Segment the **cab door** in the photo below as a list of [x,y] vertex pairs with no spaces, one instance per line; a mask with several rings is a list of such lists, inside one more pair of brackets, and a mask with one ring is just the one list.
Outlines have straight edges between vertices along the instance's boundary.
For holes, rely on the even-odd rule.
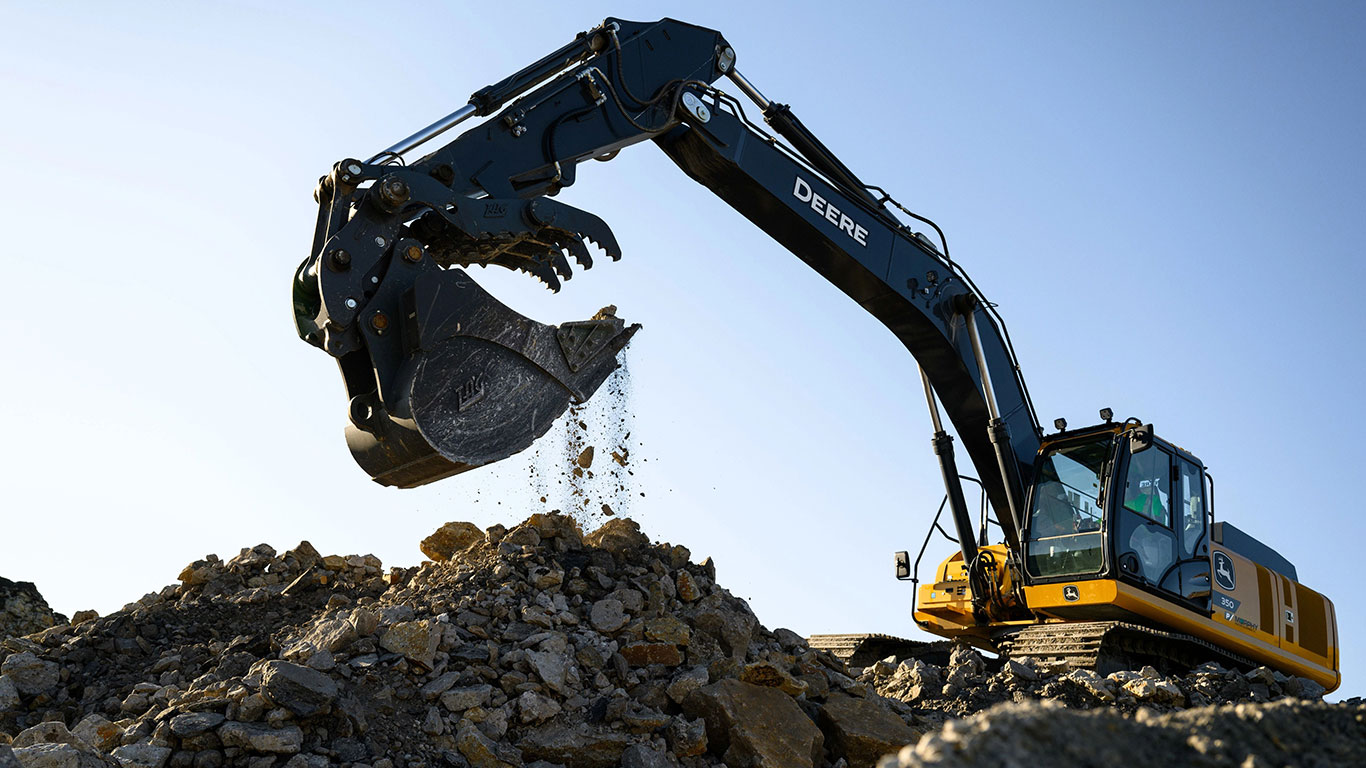
[[1201,611],[1208,611],[1210,592],[1209,517],[1201,466],[1165,444],[1155,441],[1138,452],[1130,449],[1116,488],[1116,533],[1113,544],[1121,578],[1187,604]]
[[1122,577],[1143,586],[1157,589],[1167,578],[1179,561],[1178,540],[1173,524],[1175,509],[1172,487],[1174,457],[1163,445],[1153,443],[1140,452],[1130,451],[1117,487],[1115,553]]
[[1172,592],[1201,610],[1209,610],[1211,591],[1211,576],[1210,529],[1212,518],[1203,468],[1198,464],[1178,455],[1173,478],[1175,485],[1174,492],[1177,501],[1174,531],[1177,537],[1178,558],[1176,568],[1160,585],[1164,590]]

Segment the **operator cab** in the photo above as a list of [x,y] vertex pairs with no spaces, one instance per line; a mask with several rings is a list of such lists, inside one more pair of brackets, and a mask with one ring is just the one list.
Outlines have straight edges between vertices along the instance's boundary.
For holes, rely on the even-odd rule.
[[1200,459],[1152,434],[1151,426],[1131,422],[1110,424],[1051,435],[1041,448],[1030,493],[1025,531],[1025,566],[1028,583],[1037,584],[1093,578],[1116,578],[1196,609],[1207,610],[1210,590],[1209,532],[1213,520],[1206,489],[1212,489]]

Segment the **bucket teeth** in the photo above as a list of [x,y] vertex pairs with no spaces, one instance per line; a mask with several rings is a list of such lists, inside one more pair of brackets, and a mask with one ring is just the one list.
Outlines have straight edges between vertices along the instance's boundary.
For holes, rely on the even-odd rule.
[[443,266],[495,265],[523,272],[537,279],[553,292],[558,292],[563,282],[573,278],[570,257],[583,269],[591,269],[594,261],[586,242],[601,248],[614,262],[622,256],[611,229],[598,216],[546,198],[537,198],[529,201],[484,201],[483,211],[499,211],[497,217],[463,210],[434,210],[414,225],[413,235],[424,242]]

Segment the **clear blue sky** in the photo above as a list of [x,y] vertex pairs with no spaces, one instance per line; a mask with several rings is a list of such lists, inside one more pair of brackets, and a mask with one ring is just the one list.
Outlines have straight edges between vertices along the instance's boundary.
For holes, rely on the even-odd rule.
[[[446,520],[512,523],[540,505],[524,457],[410,493],[379,488],[354,466],[341,437],[345,403],[333,362],[294,338],[287,298],[290,273],[307,252],[315,214],[311,185],[337,158],[374,153],[610,15],[647,20],[668,15],[722,30],[738,51],[738,67],[771,98],[788,103],[858,173],[944,226],[954,255],[1005,315],[1043,422],[1089,423],[1101,406],[1143,419],[1205,460],[1218,482],[1217,514],[1278,547],[1338,608],[1347,696],[1366,694],[1360,562],[1362,445],[1354,425],[1363,377],[1361,220],[1366,12],[1360,4],[1182,3],[599,3],[409,4],[399,16],[368,3],[7,3],[0,81],[7,183],[0,187],[8,350],[0,383],[9,437],[0,448],[0,576],[35,582],[59,611],[110,610],[170,582],[187,561],[267,541],[282,549],[308,538],[324,552],[373,552],[394,566],[418,562],[417,541]],[[804,632],[877,631],[911,635],[909,586],[892,579],[890,552],[917,548],[941,495],[915,363],[881,325],[644,144],[605,165],[591,164],[562,199],[601,214],[614,228],[627,257],[579,276],[557,297],[514,275],[476,275],[509,303],[547,323],[584,317],[609,302],[646,327],[630,350],[640,498],[628,510],[654,536],[717,558],[721,582],[751,602],[764,623]]]

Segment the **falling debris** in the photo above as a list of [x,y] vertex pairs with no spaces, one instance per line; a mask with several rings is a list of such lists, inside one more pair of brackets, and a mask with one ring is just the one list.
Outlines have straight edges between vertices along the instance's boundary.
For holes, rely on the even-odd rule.
[[[571,406],[566,415],[542,441],[532,457],[528,472],[532,492],[544,507],[563,509],[586,527],[592,527],[611,517],[630,516],[630,505],[637,491],[634,475],[628,467],[640,445],[631,441],[633,422],[629,369],[623,357],[622,364],[589,402]],[[613,460],[594,463],[600,451]]]
[[581,468],[585,470],[591,468],[594,457],[594,447],[588,444],[582,451],[575,460],[576,464]]

